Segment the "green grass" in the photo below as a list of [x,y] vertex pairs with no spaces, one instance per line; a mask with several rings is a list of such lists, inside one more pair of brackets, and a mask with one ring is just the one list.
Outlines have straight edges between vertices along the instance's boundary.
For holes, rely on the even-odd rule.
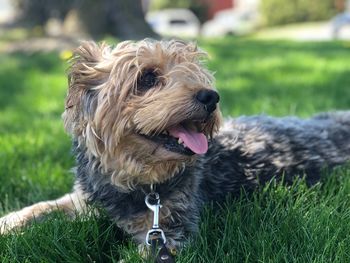
[[[326,176],[321,184],[308,189],[302,181],[290,187],[272,184],[248,198],[243,193],[240,199],[229,199],[220,207],[211,205],[204,211],[200,225],[200,232],[178,256],[178,262],[350,262],[350,168],[344,167]],[[70,169],[74,164],[73,158],[70,154],[70,142],[63,129],[60,117],[66,92],[65,62],[60,60],[58,54],[10,55],[0,54],[0,147],[0,215],[38,201],[58,197],[72,189],[73,178]],[[217,85],[221,95],[221,107],[225,115],[236,115],[265,113],[278,116],[292,114],[307,117],[316,112],[350,108],[350,44],[342,42],[318,43],[301,43],[224,39],[219,41],[203,41],[199,44],[209,52],[211,59],[208,65],[211,70],[216,71]],[[99,218],[87,217],[72,221],[57,213],[41,224],[35,224],[23,231],[0,237],[0,262],[117,262],[121,257],[130,262],[140,262],[135,244],[103,216]]]

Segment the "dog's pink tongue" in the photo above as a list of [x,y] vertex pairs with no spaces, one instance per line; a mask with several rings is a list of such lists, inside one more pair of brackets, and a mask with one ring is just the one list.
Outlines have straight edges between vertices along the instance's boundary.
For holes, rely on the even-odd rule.
[[170,134],[174,137],[182,139],[185,145],[195,153],[198,154],[203,154],[207,152],[208,148],[208,142],[206,136],[202,133],[200,133],[186,129],[181,125],[172,128],[168,130]]

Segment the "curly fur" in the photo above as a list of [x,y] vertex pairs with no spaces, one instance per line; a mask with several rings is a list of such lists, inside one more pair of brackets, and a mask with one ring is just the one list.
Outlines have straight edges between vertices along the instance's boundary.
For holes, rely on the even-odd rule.
[[[155,185],[163,206],[160,212],[160,225],[165,232],[169,246],[180,246],[190,234],[197,231],[199,214],[204,203],[211,200],[220,201],[228,194],[238,195],[242,188],[249,192],[273,178],[290,182],[297,176],[304,176],[310,184],[318,181],[323,168],[342,164],[350,160],[350,112],[324,113],[309,119],[299,119],[294,117],[276,118],[265,116],[240,117],[235,119],[227,119],[221,126],[221,115],[218,108],[209,114],[194,98],[200,90],[214,90],[214,79],[203,63],[205,53],[192,44],[176,41],[159,41],[146,40],[139,42],[123,42],[112,48],[103,44],[99,46],[89,41],[78,48],[69,71],[69,86],[63,118],[66,130],[72,136],[77,165],[74,192],[57,200],[33,205],[0,219],[1,231],[5,232],[49,211],[60,209],[68,212],[77,209],[84,212],[86,202],[97,203],[106,209],[112,219],[138,242],[143,243],[147,231],[152,225],[152,214],[144,203],[145,196],[150,190],[150,183]],[[200,125],[202,131],[210,140],[207,154],[189,156],[169,151],[160,145],[141,136],[160,134],[169,127],[194,118],[206,121]],[[140,75],[150,69],[158,75],[158,81],[152,89],[141,90],[139,85]]]

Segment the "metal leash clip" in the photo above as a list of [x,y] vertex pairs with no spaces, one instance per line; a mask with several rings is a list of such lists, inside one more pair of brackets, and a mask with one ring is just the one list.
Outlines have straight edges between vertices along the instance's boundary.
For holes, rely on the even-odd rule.
[[155,192],[150,192],[152,193],[147,194],[145,198],[145,203],[149,209],[153,211],[153,225],[151,229],[147,232],[146,239],[146,244],[151,246],[151,240],[153,239],[157,239],[161,237],[164,245],[166,243],[166,239],[165,235],[163,231],[159,226],[159,211],[162,206],[161,207],[160,201],[159,194]]

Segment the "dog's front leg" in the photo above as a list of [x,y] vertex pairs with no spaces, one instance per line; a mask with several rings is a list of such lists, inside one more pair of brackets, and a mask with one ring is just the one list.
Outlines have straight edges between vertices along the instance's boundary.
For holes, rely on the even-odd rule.
[[47,201],[40,202],[24,208],[18,211],[13,212],[1,218],[0,219],[0,234],[4,234],[9,232],[10,230],[18,228],[24,226],[35,219],[40,219],[44,215],[50,212],[58,210],[62,211],[66,214],[73,217],[77,212],[81,212],[85,210],[86,206],[83,196],[79,191],[75,191],[75,192],[65,195],[55,200]]

